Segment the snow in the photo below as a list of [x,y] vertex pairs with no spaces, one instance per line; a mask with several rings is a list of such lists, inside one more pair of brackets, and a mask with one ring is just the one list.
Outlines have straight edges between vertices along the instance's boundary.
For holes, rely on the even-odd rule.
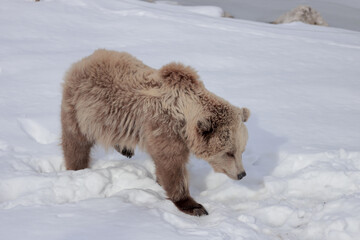
[[[360,82],[360,32],[337,28],[313,26],[300,23],[277,25],[234,19],[220,18],[212,11],[219,8],[195,8],[165,4],[156,4],[139,1],[54,0],[36,2],[21,0],[2,0],[0,6],[0,113],[0,239],[141,239],[321,239],[334,240],[357,239],[360,235]],[[90,54],[98,47],[129,52],[156,69],[171,61],[178,61],[195,67],[208,89],[239,107],[245,106],[251,109],[252,115],[247,123],[250,139],[243,158],[247,175],[242,181],[235,181],[213,171],[206,162],[192,157],[189,167],[191,195],[209,211],[208,216],[198,218],[183,214],[166,198],[164,190],[155,182],[154,165],[148,155],[137,150],[133,159],[127,159],[116,152],[106,152],[98,146],[93,150],[91,168],[79,171],[65,171],[59,140],[61,132],[59,115],[62,77],[72,63]],[[358,1],[320,1],[357,9]],[[331,21],[316,7],[330,25]]]
[[[213,6],[193,6],[189,7],[183,6],[178,6],[178,9],[181,8],[190,12],[196,13],[208,16],[215,17],[221,17],[224,15],[224,11],[219,7]],[[178,5],[178,3],[177,2],[167,1],[156,1],[153,3],[159,4],[163,4]]]

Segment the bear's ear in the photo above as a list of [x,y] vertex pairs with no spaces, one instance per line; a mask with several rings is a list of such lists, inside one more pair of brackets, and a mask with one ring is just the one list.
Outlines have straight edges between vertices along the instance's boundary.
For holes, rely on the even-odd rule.
[[213,121],[209,118],[205,118],[207,119],[199,120],[197,123],[197,130],[200,135],[205,139],[208,140],[214,132],[216,128],[216,126]]
[[200,83],[198,74],[197,73],[194,69],[188,66],[184,66],[183,64],[173,62],[162,67],[159,71],[160,76],[171,86],[183,87],[196,86]]
[[244,107],[245,108],[240,108],[240,115],[242,119],[243,122],[246,122],[250,116],[250,111],[249,109]]

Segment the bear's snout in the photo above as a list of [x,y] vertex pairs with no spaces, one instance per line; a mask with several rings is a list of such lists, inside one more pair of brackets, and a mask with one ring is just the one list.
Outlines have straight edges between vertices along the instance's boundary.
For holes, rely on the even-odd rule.
[[246,176],[246,172],[245,171],[237,175],[237,179],[240,180],[244,177]]

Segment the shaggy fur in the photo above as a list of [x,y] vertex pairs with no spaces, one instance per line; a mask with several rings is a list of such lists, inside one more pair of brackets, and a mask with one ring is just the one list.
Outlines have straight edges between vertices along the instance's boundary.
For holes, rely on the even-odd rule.
[[308,6],[301,5],[281,16],[276,20],[271,23],[277,24],[284,23],[288,23],[292,22],[299,21],[309,24],[316,25],[328,26],[328,25],[317,11],[309,6]]
[[245,108],[237,108],[206,90],[194,69],[177,63],[171,63],[164,66],[159,70],[152,69],[127,53],[103,50],[97,50],[91,55],[72,65],[65,77],[61,110],[62,132],[62,144],[67,170],[77,170],[89,167],[89,158],[91,147],[96,143],[108,148],[114,148],[125,156],[130,157],[134,154],[134,150],[137,145],[151,155],[156,167],[157,182],[166,190],[168,196],[180,210],[186,213],[199,216],[207,213],[204,207],[193,200],[190,195],[188,185],[188,177],[186,166],[190,152],[209,162],[217,172],[222,172],[234,179],[239,179],[246,175],[241,160],[241,155],[245,148],[247,137],[247,130],[243,123],[248,119],[250,112]]

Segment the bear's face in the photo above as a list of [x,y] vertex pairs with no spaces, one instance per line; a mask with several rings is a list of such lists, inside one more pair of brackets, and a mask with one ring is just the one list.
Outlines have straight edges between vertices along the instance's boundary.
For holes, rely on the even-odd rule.
[[[233,130],[229,135],[229,141],[226,141],[226,145],[219,152],[212,156],[210,156],[206,159],[213,168],[215,172],[224,173],[229,177],[236,180],[240,180],[246,175],[245,170],[243,166],[242,159],[242,155],[245,150],[246,145],[248,138],[248,132],[246,126],[241,122],[237,127],[233,128]],[[228,130],[222,129],[226,132]]]
[[198,138],[199,144],[195,153],[196,156],[205,160],[212,166],[215,172],[224,173],[229,177],[238,181],[246,175],[242,161],[242,155],[245,150],[248,138],[248,132],[244,123],[248,118],[250,113],[248,109],[244,108],[239,111],[239,115],[225,124],[219,126],[211,119],[200,120],[197,125]]

